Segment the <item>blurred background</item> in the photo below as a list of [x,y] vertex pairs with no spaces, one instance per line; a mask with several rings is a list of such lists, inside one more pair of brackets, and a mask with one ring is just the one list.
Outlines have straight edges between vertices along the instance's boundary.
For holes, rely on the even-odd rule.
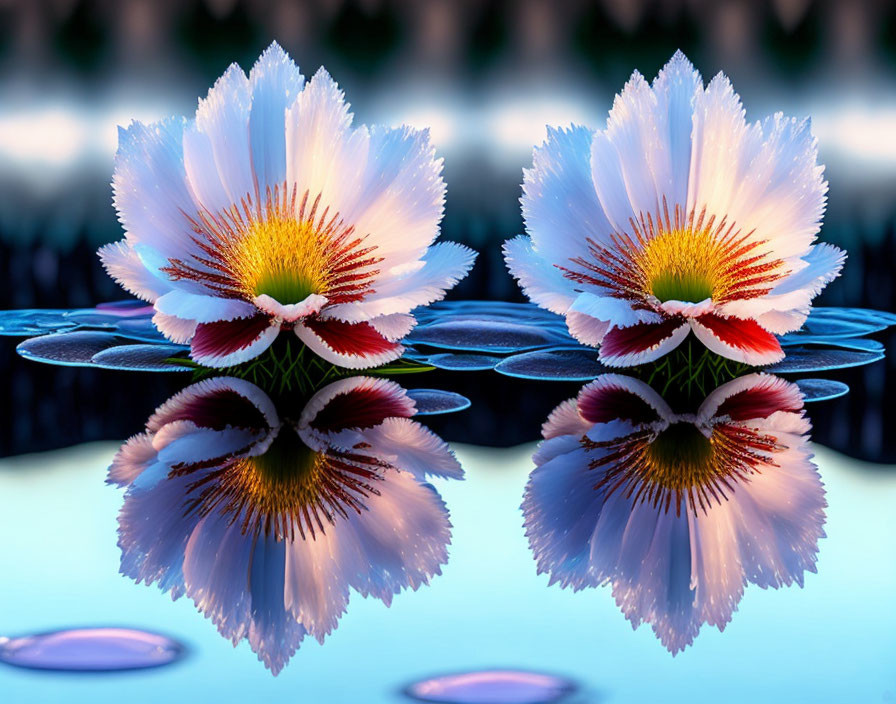
[[[821,303],[894,309],[896,248],[896,3],[864,1],[639,0],[490,2],[435,0],[0,0],[0,308],[79,307],[122,298],[122,292],[102,271],[95,248],[122,235],[111,204],[110,180],[119,124],[194,112],[197,100],[232,61],[247,69],[272,39],[281,43],[308,76],[324,64],[348,95],[358,121],[428,126],[444,164],[449,194],[442,236],[468,244],[481,253],[474,271],[450,297],[523,300],[501,261],[500,242],[523,231],[518,202],[522,168],[531,164],[531,148],[545,137],[545,124],[603,126],[614,95],[636,68],[650,80],[676,49],[682,49],[708,79],[721,69],[730,76],[752,121],[775,111],[811,116],[831,188],[822,237],[850,251],[844,276],[826,290]],[[0,344],[0,456],[137,433],[149,412],[185,380],[175,375],[138,375],[36,365],[15,357],[13,339]],[[850,454],[878,461],[896,462],[894,354],[887,362],[836,374],[854,388],[844,399],[812,407],[817,440]],[[448,439],[506,445],[535,438],[543,418],[558,400],[573,395],[578,385],[518,383],[496,374],[426,376],[425,385],[449,385],[473,395],[499,392],[515,413],[500,413],[488,402],[438,422]]]

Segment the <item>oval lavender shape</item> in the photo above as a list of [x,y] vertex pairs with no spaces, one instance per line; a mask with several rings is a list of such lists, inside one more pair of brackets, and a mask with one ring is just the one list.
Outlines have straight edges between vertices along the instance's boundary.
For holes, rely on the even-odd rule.
[[546,704],[559,701],[576,690],[576,686],[569,680],[552,675],[536,672],[513,670],[485,670],[439,676],[419,681],[408,686],[404,692],[410,697],[422,701],[450,704]]
[[32,669],[79,672],[92,672],[115,671],[151,668],[170,664],[182,658],[186,651],[183,645],[174,640],[160,634],[135,629],[112,627],[93,627],[61,630],[18,637],[0,639],[0,662],[17,667]]

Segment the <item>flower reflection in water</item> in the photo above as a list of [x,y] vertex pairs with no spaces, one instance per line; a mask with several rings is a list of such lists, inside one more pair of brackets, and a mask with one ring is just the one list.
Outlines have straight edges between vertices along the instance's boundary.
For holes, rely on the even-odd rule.
[[256,386],[242,379],[219,377],[194,384],[164,403],[147,422],[146,431],[123,444],[110,469],[109,481],[127,489],[118,524],[123,573],[139,582],[156,583],[175,599],[186,594],[234,645],[244,639],[276,675],[308,634],[322,641],[336,626],[347,605],[350,588],[390,604],[393,594],[428,583],[446,561],[451,527],[444,502],[425,480],[428,475],[462,478],[462,470],[447,444],[411,418],[416,412],[414,401],[394,382],[366,377],[347,378],[326,386],[296,408],[283,401],[277,404]]
[[804,414],[801,394],[795,385],[767,374],[750,374],[718,387],[704,400],[695,413],[677,413],[650,386],[631,378],[608,373],[584,387],[576,399],[561,404],[547,419],[523,502],[526,532],[540,572],[548,572],[551,582],[576,590],[610,583],[615,600],[635,628],[646,621],[673,655],[692,643],[704,622],[725,629],[749,582],[765,588],[803,582],[804,571],[814,571],[819,538],[823,537],[825,495],[808,443],[809,423]]

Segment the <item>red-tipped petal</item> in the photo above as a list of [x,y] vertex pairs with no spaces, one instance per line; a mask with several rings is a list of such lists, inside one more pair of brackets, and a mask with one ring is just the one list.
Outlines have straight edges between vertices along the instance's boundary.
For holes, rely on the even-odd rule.
[[615,374],[606,374],[599,377],[582,389],[577,399],[578,412],[583,418],[591,423],[608,423],[615,420],[629,420],[635,425],[647,424],[671,416],[671,410],[663,399],[645,383],[635,379]]
[[269,316],[261,314],[248,318],[198,324],[191,343],[191,357],[200,364],[215,367],[226,367],[244,362],[257,356],[270,346],[279,332],[279,324],[274,323]]
[[782,360],[784,354],[777,338],[753,319],[728,318],[713,314],[706,314],[692,320],[691,325],[695,334],[708,349],[724,357],[755,366],[770,364]]
[[411,418],[416,412],[415,405],[401,386],[389,380],[366,377],[352,377],[329,385],[317,393],[306,405],[300,423],[305,424],[316,430],[326,432],[336,432],[350,428],[368,428],[381,424],[386,418],[395,417]]
[[403,347],[399,344],[388,340],[367,322],[349,323],[333,319],[318,319],[306,319],[295,327],[296,334],[312,351],[331,363],[348,368],[367,368],[381,365],[397,358],[403,353]]
[[641,323],[623,328],[612,328],[604,335],[600,349],[600,360],[610,366],[632,366],[656,360],[671,351],[681,343],[689,332],[688,324],[680,318],[670,318],[658,323]]

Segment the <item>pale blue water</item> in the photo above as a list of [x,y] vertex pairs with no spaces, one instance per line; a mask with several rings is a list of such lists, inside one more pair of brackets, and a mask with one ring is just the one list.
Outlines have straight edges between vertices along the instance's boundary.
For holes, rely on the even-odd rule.
[[536,670],[571,677],[583,688],[570,702],[878,702],[896,699],[896,468],[865,465],[818,447],[818,462],[828,493],[828,537],[820,542],[819,573],[807,575],[806,587],[764,591],[751,585],[725,633],[705,627],[693,646],[673,659],[645,626],[633,632],[605,588],[574,593],[546,586],[547,576],[537,576],[522,532],[519,505],[532,446],[503,450],[457,446],[468,480],[436,483],[452,513],[454,536],[449,565],[430,587],[397,596],[391,608],[355,595],[340,625],[323,646],[308,639],[280,676],[274,679],[244,644],[234,650],[185,598],[174,603],[154,587],[139,586],[119,575],[115,517],[122,493],[102,483],[116,444],[96,444],[0,461],[0,634],[17,635],[71,626],[110,625],[148,628],[181,639],[192,651],[180,664],[154,670],[112,674],[61,674],[0,667],[0,702],[246,702],[274,699],[285,702],[400,702],[407,683],[430,675],[493,667]]

